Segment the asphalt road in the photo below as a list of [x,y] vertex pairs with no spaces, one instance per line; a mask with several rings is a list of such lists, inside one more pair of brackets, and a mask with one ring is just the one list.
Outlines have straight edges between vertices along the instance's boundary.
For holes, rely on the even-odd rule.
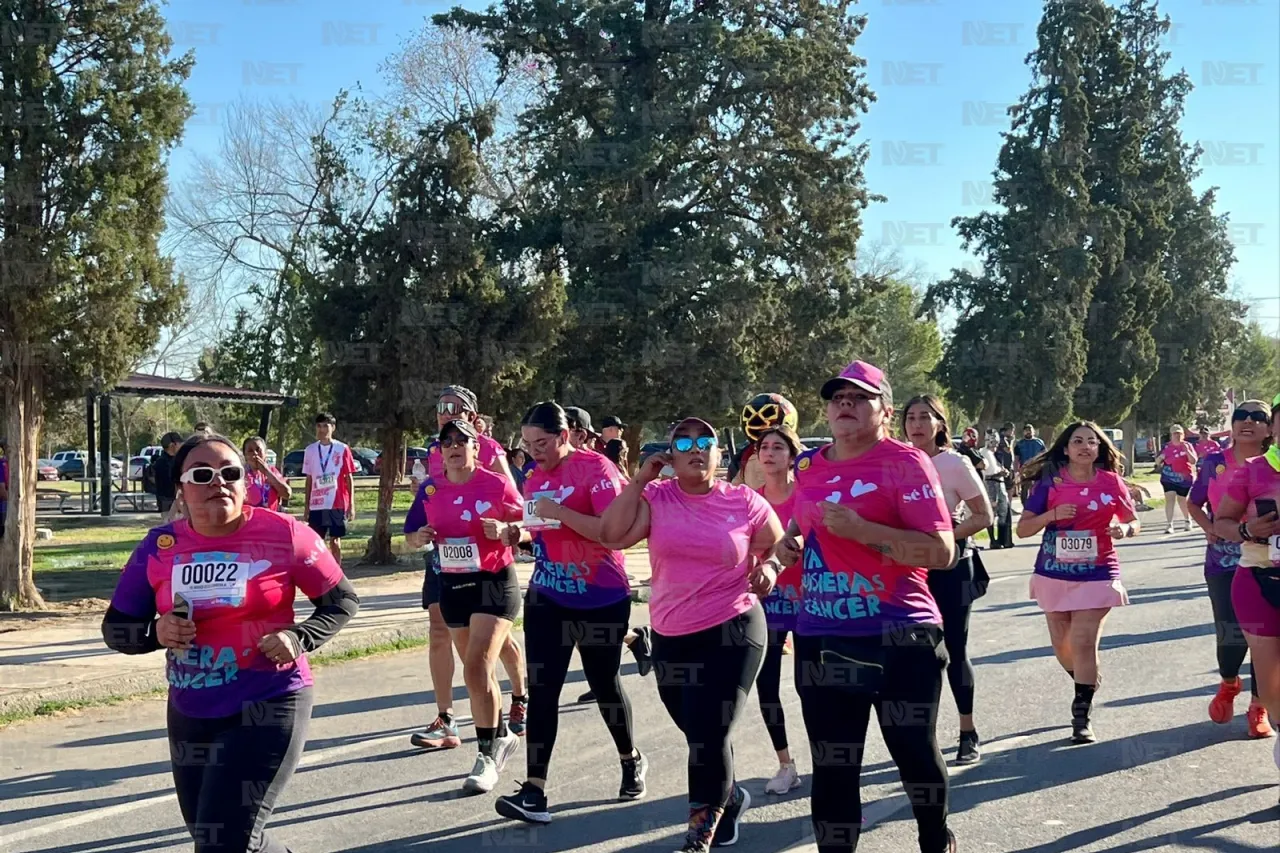
[[[1041,614],[1026,597],[1031,546],[990,555],[994,583],[973,616],[972,652],[977,668],[977,720],[987,750],[982,764],[952,771],[952,825],[963,851],[1054,853],[1073,851],[1274,851],[1280,848],[1280,812],[1272,743],[1246,740],[1241,698],[1234,723],[1218,727],[1207,720],[1206,705],[1216,685],[1212,629],[1201,574],[1202,539],[1192,534],[1148,535],[1122,546],[1124,574],[1134,605],[1112,614],[1103,644],[1105,682],[1096,704],[1097,744],[1083,747],[1067,744],[1071,684],[1052,659]],[[585,686],[576,668],[562,698],[560,737],[551,772],[552,824],[538,828],[507,822],[494,813],[491,802],[523,777],[523,751],[517,755],[495,794],[467,798],[459,789],[474,757],[473,740],[453,752],[426,754],[408,745],[408,734],[434,714],[423,651],[324,668],[318,673],[316,709],[306,756],[270,826],[297,853],[431,850],[452,853],[488,848],[540,851],[674,851],[685,814],[685,746],[660,705],[652,680],[629,670],[624,682],[634,701],[639,747],[650,756],[649,797],[640,803],[617,804],[618,764],[595,707],[572,704]],[[175,851],[191,849],[170,791],[162,702],[157,699],[22,725],[0,734],[0,852],[15,853]],[[762,788],[776,764],[755,706],[735,737],[739,779],[751,787],[757,806],[748,812],[739,849],[772,853],[806,843],[808,784],[787,798],[765,797]],[[862,783],[868,830],[859,849],[897,853],[916,850],[914,824],[878,734],[872,737]],[[810,763],[790,674],[784,672],[789,728],[803,774]],[[952,755],[958,726],[946,691],[939,735]],[[457,708],[468,710],[459,681]]]

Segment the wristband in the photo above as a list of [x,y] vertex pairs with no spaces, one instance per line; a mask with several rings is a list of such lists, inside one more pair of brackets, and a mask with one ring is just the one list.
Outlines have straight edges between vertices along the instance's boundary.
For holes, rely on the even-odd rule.
[[1241,541],[1244,542],[1256,543],[1256,540],[1250,534],[1247,528],[1247,523],[1242,521],[1238,528],[1238,532],[1241,537]]

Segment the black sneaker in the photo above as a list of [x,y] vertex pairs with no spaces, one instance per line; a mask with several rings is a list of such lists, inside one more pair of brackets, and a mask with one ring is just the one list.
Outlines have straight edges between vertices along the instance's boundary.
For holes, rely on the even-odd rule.
[[1073,719],[1072,728],[1071,742],[1075,744],[1090,744],[1096,742],[1096,736],[1091,727],[1088,717]]
[[980,739],[976,731],[961,731],[959,740],[959,744],[955,764],[960,765],[970,765],[978,762],[981,756],[980,747]]
[[715,831],[711,847],[723,847],[735,845],[739,839],[739,823],[742,816],[750,806],[751,802],[750,795],[746,788],[740,785],[735,785],[735,795],[726,808]]
[[580,703],[592,703],[596,702],[596,698],[593,692],[589,690],[578,697],[577,702]]
[[546,824],[551,821],[545,792],[528,782],[524,782],[517,794],[500,797],[495,804],[496,811],[501,815],[511,819],[540,824]]
[[651,631],[650,626],[643,626],[636,629],[636,637],[629,647],[637,663],[637,671],[642,676],[646,676],[653,669]]
[[645,796],[646,790],[645,780],[647,775],[648,765],[647,758],[637,750],[635,758],[621,760],[622,778],[618,799],[628,801],[641,799]]

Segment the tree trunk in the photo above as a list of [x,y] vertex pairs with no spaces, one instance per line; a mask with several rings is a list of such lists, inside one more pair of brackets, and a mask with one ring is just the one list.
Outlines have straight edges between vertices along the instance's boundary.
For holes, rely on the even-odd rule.
[[628,450],[628,466],[630,470],[624,472],[629,477],[633,476],[639,456],[641,445],[642,426],[637,424],[628,424],[623,431],[623,440]]
[[14,384],[4,383],[5,423],[8,440],[9,492],[3,540],[0,544],[0,610],[43,609],[46,605],[35,585],[33,574],[33,555],[40,432],[43,421],[43,399],[34,379],[19,362],[11,365],[17,373]]
[[[379,498],[374,532],[368,544],[365,556],[366,562],[377,565],[387,565],[396,561],[391,549],[390,517],[398,478],[395,465],[383,464],[381,468],[379,482]],[[399,458],[404,444],[404,431],[398,427],[383,429],[382,458],[386,460]]]
[[1137,420],[1135,415],[1131,415],[1121,426],[1123,438],[1125,444],[1124,455],[1126,462],[1126,476],[1133,476],[1136,470],[1135,461],[1137,438]]
[[981,428],[997,428],[998,430],[999,425],[995,423],[997,412],[997,400],[994,394],[985,399],[977,421]]

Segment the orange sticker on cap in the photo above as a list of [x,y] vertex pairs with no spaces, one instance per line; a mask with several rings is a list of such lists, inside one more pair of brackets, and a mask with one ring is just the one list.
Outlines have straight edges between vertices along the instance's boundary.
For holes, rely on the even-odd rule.
[[175,540],[173,536],[169,534],[161,534],[156,541],[157,547],[161,549],[167,549],[173,547],[175,543]]

